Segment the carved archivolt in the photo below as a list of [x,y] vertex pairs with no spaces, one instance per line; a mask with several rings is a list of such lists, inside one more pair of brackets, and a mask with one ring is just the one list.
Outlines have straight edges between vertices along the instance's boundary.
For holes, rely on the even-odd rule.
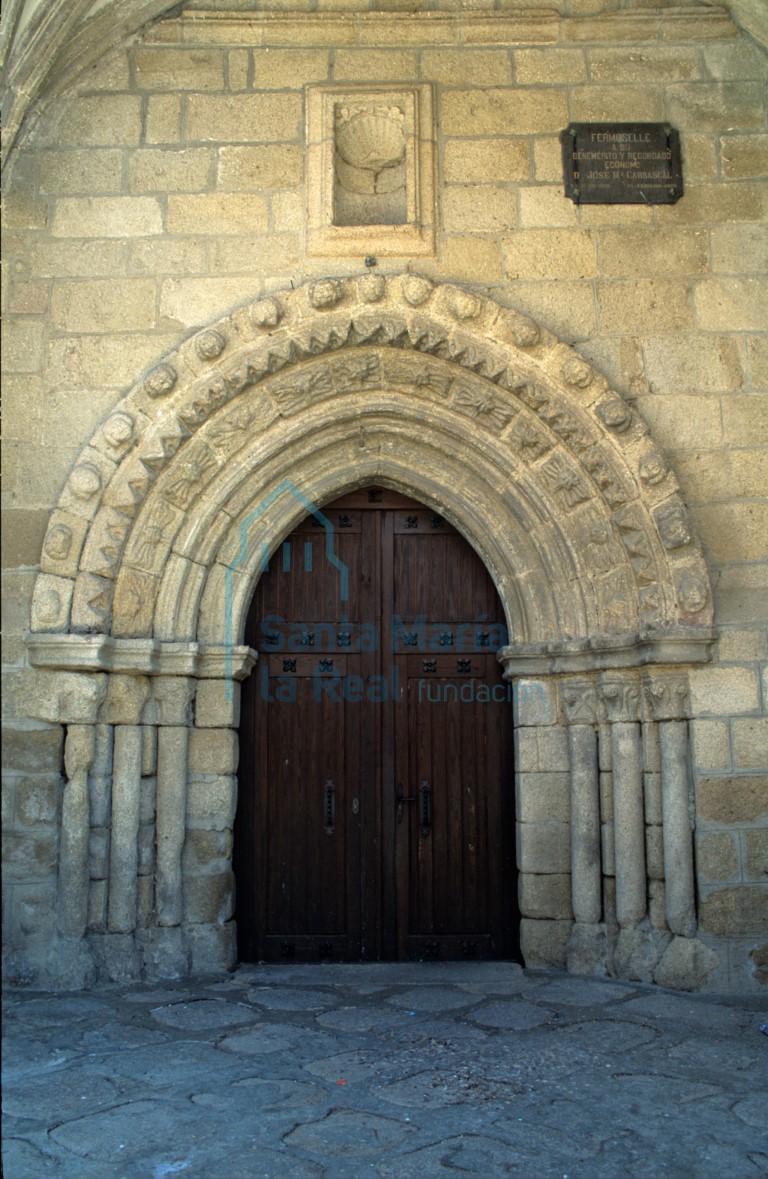
[[307,500],[319,505],[343,491],[375,481],[414,494],[455,523],[485,559],[506,605],[511,632],[518,644],[661,633],[672,628],[703,628],[711,623],[711,597],[705,564],[674,475],[638,413],[582,357],[525,317],[466,290],[411,275],[320,280],[245,306],[186,341],[133,388],[82,451],[51,517],[34,596],[33,631],[237,644],[262,553],[273,550],[305,513]]

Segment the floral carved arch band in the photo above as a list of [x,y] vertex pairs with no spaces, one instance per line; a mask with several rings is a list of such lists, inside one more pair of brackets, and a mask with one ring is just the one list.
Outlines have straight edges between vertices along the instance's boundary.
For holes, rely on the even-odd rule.
[[[69,724],[67,772],[75,825],[92,823],[82,782],[93,769],[96,727],[112,726],[113,765],[120,751],[129,777],[136,776],[137,738],[120,731],[157,727],[157,838],[150,909],[141,917],[132,846],[134,822],[112,790],[111,839],[128,838],[128,865],[116,855],[99,932],[148,936],[146,922],[176,941],[152,960],[200,963],[201,928],[190,943],[184,928],[227,925],[225,905],[211,921],[185,903],[181,861],[191,700],[196,697],[195,725],[235,726],[224,705],[226,680],[248,675],[254,656],[240,645],[249,600],[262,563],[312,505],[367,483],[382,483],[416,496],[454,522],[484,558],[505,604],[512,642],[498,654],[509,679],[545,677],[553,708],[517,718],[522,726],[563,725],[573,746],[574,818],[592,832],[573,865],[573,929],[590,926],[589,946],[606,943],[600,855],[584,858],[583,848],[600,838],[596,775],[580,805],[578,785],[589,778],[600,724],[630,747],[631,779],[620,785],[617,803],[633,798],[622,832],[630,832],[616,872],[618,927],[631,933],[646,917],[646,864],[636,864],[643,819],[636,806],[641,724],[686,724],[685,666],[710,657],[712,609],[706,566],[673,474],[638,413],[580,356],[527,318],[473,293],[413,275],[322,280],[249,304],[187,340],[134,387],[93,437],[71,473],[50,521],[34,596],[29,655],[41,676],[39,716]],[[62,934],[71,939],[94,935],[86,896],[93,879],[82,852],[60,870]],[[664,861],[688,841],[687,782],[666,737],[668,780],[675,780],[669,832],[686,820]],[[694,925],[691,856],[676,914],[667,915],[665,936],[690,938]],[[217,720],[204,720],[215,687]]]

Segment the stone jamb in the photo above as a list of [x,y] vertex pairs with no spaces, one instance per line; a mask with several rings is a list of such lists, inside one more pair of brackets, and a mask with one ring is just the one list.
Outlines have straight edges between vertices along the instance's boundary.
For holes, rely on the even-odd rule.
[[[571,879],[573,918],[564,935],[562,923],[551,923],[549,946],[540,927],[532,938],[523,920],[523,942],[533,940],[538,965],[565,965],[575,973],[605,973],[667,984],[672,977],[678,987],[687,968],[694,988],[716,964],[716,957],[697,937],[693,852],[693,807],[690,766],[688,669],[675,664],[643,666],[648,652],[637,652],[638,667],[607,670],[595,666],[589,674],[547,676],[552,650],[537,661],[507,646],[498,654],[516,691],[533,681],[516,676],[523,669],[548,677],[538,682],[556,686],[560,704],[552,708],[518,708],[519,731],[530,744],[531,734],[551,732],[561,721],[567,728],[570,788]],[[660,872],[646,863],[647,824],[656,820],[662,840],[663,866]],[[541,758],[547,742],[535,741],[536,770],[542,775],[556,767]],[[660,781],[658,802],[647,796],[649,782]],[[524,752],[519,771],[525,785],[529,756]],[[600,774],[609,774],[611,793],[601,790]],[[693,645],[694,660],[700,658],[707,646]],[[675,654],[674,642],[666,653]]]
[[[37,705],[31,706],[33,718],[66,723],[65,770],[58,891],[58,940],[51,952],[48,970],[63,986],[88,986],[97,975],[119,981],[144,973],[157,977],[188,973],[193,959],[200,970],[231,966],[233,945],[230,931],[185,926],[182,856],[186,827],[188,746],[193,702],[199,685],[220,685],[219,695],[225,700],[226,675],[240,681],[256,663],[256,654],[246,647],[212,647],[62,634],[30,637],[29,658],[37,673]],[[155,777],[156,843],[153,872],[149,880],[140,874],[139,847],[143,786]],[[89,859],[90,833],[110,827],[107,878],[92,878],[95,866]],[[231,707],[228,721],[219,703],[216,724],[237,724]],[[141,890],[149,885],[151,896],[142,900]]]

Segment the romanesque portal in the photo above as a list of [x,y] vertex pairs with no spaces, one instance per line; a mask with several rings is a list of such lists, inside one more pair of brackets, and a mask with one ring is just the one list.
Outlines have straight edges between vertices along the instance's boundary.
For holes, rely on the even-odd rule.
[[134,387],[83,450],[51,517],[34,598],[29,657],[36,670],[33,715],[66,726],[57,944],[51,953],[50,976],[77,986],[95,977],[162,976],[227,966],[235,959],[230,831],[235,811],[239,683],[252,669],[255,654],[243,643],[244,621],[265,554],[273,553],[314,505],[373,484],[414,497],[458,529],[483,559],[503,603],[511,640],[496,653],[510,683],[539,685],[517,700],[517,828],[522,950],[527,962],[631,976],[676,977],[698,986],[708,949],[697,940],[689,801],[686,667],[710,657],[712,610],[706,567],[673,473],[636,411],[580,356],[525,317],[456,286],[439,286],[419,276],[367,274],[355,279],[326,279],[252,303],[194,335]]

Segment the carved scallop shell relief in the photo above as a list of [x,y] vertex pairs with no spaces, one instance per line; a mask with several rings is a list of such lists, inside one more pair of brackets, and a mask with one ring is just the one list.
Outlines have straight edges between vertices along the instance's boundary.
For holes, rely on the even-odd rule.
[[407,219],[405,160],[406,154],[405,111],[397,105],[382,106],[370,103],[357,105],[338,104],[335,109],[334,202],[334,223],[338,225],[375,224],[404,224]]

